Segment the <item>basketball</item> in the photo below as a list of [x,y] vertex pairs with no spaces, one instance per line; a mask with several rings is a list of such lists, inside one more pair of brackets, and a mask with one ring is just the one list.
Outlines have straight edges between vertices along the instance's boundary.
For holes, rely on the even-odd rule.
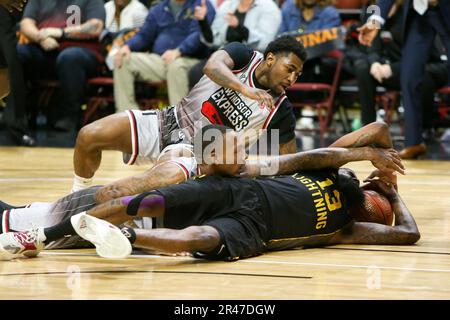
[[388,199],[384,196],[376,191],[370,190],[364,190],[363,192],[365,197],[364,204],[360,207],[353,211],[355,220],[363,222],[370,222],[382,224],[387,225],[392,225],[394,218],[393,211]]

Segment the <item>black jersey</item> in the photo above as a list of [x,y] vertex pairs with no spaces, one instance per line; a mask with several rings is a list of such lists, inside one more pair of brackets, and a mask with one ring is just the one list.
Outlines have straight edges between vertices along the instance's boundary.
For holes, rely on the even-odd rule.
[[155,190],[165,198],[165,211],[163,224],[165,228],[181,229],[194,225],[208,225],[214,227],[220,234],[222,246],[219,253],[208,254],[208,258],[217,258],[229,260],[257,255],[269,250],[279,250],[301,246],[325,244],[327,239],[352,220],[347,213],[343,196],[339,191],[337,179],[337,170],[303,172],[292,176],[278,176],[270,178],[253,179],[221,177],[217,176],[203,177]]
[[312,245],[319,245],[326,242],[332,235],[351,221],[346,208],[343,196],[339,190],[337,169],[316,171],[306,171],[290,176],[282,176],[256,179],[255,181],[264,192],[267,202],[265,206],[269,210],[271,218],[269,229],[270,236],[266,244],[268,250],[280,250],[294,247]]

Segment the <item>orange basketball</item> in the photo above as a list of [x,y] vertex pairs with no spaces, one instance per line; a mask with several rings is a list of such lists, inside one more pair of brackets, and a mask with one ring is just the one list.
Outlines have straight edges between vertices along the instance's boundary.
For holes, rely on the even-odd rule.
[[371,190],[364,190],[363,192],[365,197],[364,204],[352,212],[356,221],[377,223],[387,225],[393,225],[394,216],[393,211],[388,199],[384,196],[375,191]]

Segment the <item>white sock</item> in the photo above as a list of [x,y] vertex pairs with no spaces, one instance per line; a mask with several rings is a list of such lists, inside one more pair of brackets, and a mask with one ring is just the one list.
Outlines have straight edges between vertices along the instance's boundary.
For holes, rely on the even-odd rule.
[[73,182],[72,191],[73,192],[85,189],[91,186],[92,184],[92,178],[85,178],[77,176],[74,172],[74,178]]

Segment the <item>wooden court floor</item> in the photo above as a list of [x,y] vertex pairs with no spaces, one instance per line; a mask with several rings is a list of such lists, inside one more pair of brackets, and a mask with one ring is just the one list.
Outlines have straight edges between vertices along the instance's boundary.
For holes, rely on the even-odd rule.
[[[109,260],[98,258],[93,250],[44,251],[39,257],[32,259],[0,262],[0,299],[202,299],[424,299],[450,299],[450,162],[438,161],[406,161],[407,175],[399,178],[400,192],[415,217],[422,235],[421,240],[415,246],[365,246],[343,245],[323,248],[277,252],[235,262],[207,262],[187,257],[137,255],[121,260]],[[24,204],[34,201],[52,201],[69,192],[72,180],[72,149],[54,149],[0,148],[0,199],[13,204]],[[111,152],[104,154],[101,168],[96,177],[96,183],[101,184],[138,172],[143,169],[122,166],[120,153]],[[360,162],[349,166],[357,171],[360,178],[366,177],[372,168],[369,162]]]

